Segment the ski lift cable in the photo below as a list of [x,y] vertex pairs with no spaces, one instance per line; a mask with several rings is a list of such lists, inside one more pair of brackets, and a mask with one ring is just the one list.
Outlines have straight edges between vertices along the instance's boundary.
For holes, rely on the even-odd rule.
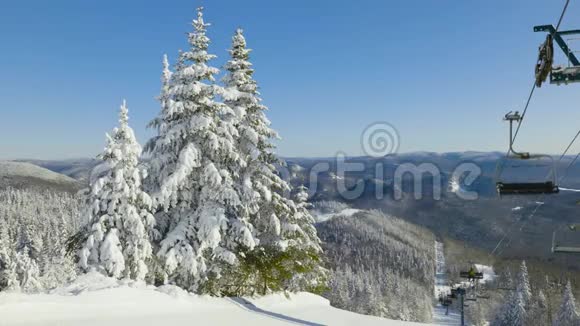
[[[536,84],[535,81],[530,92],[520,119],[517,126],[513,137],[510,141],[513,145],[519,132],[521,126],[525,117],[530,104],[532,98],[536,88]],[[509,149],[506,155],[506,158],[509,157],[510,150]]]
[[[516,141],[515,140],[519,132],[522,123],[524,119],[528,109],[530,103],[536,88],[536,83],[534,82],[526,103],[526,104],[522,113],[520,121],[519,121],[513,137],[514,138],[510,140],[512,143]],[[564,17],[568,7],[570,0],[566,0],[566,2],[563,9],[558,21],[557,25],[555,29],[556,33],[557,33],[559,29]],[[509,155],[509,150],[508,153],[506,156]]]
[[555,29],[557,33],[557,31],[558,31],[563,19],[568,7],[570,0],[566,0],[566,2],[560,17],[557,25]]
[[[510,147],[506,154],[506,159],[509,158],[509,154],[511,150],[511,145],[513,145],[518,134],[522,123],[526,115],[530,103],[536,88],[536,84],[535,81],[527,98],[526,104],[522,113],[521,118],[518,122],[514,135],[512,139],[510,139]],[[566,0],[564,7],[560,16],[555,30],[558,31],[565,15],[569,4],[570,0]],[[493,255],[506,238],[508,233],[504,233],[503,237],[500,240],[490,254],[490,256]],[[566,150],[565,153],[567,152],[577,138],[578,133]],[[537,210],[541,205],[537,205],[531,216],[533,216]],[[514,222],[510,228],[511,230],[517,222]],[[564,153],[559,160],[561,160],[565,155]],[[544,194],[540,197],[543,198]],[[501,168],[499,169],[503,168],[503,163]]]

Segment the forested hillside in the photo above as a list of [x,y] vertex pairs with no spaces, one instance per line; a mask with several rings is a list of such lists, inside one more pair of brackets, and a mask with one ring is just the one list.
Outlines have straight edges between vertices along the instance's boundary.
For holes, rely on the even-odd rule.
[[86,222],[81,215],[81,202],[76,196],[63,192],[56,191],[26,190],[7,189],[0,191],[0,290],[20,290],[26,292],[34,292],[50,289],[69,281],[75,277],[77,271],[74,260],[74,253],[70,254],[66,252],[67,242],[79,229]]
[[331,269],[330,284],[331,291],[326,295],[334,306],[360,313],[402,320],[431,322],[434,279],[435,257],[434,246],[435,238],[433,234],[425,229],[408,223],[395,217],[384,214],[378,211],[361,211],[351,216],[337,216],[316,226]]

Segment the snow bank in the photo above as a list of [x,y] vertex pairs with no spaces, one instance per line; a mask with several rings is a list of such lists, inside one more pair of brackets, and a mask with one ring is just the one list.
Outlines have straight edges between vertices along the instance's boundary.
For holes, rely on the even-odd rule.
[[256,299],[248,298],[217,298],[193,295],[173,286],[165,286],[157,288],[136,282],[116,280],[104,277],[96,273],[90,273],[80,277],[71,284],[46,294],[29,295],[16,293],[0,293],[0,325],[57,325],[61,326],[76,325],[90,326],[95,325],[121,326],[170,325],[287,325],[291,324],[308,325],[413,325],[413,323],[394,321],[376,317],[361,315],[331,307],[326,299],[310,293],[291,294],[288,298],[282,294],[275,294]]

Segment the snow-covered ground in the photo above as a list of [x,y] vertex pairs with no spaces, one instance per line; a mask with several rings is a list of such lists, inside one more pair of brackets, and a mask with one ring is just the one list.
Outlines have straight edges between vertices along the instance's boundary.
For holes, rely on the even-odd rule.
[[48,294],[31,295],[14,293],[0,293],[0,325],[57,325],[61,326],[76,325],[90,326],[95,325],[121,326],[172,325],[334,325],[414,325],[410,323],[357,314],[331,307],[326,299],[310,293],[291,294],[288,298],[282,294],[271,295],[257,299],[227,298],[217,298],[192,295],[174,286],[166,286],[157,288],[132,282],[120,281],[104,277],[96,273],[90,273],[80,277],[71,285],[55,290]]
[[[435,283],[434,295],[436,300],[438,299],[440,295],[445,296],[450,293],[451,288],[448,283],[447,278],[443,243],[435,241],[436,264]],[[459,313],[451,308],[447,312],[447,308],[437,302],[437,303],[434,309],[433,319],[433,323],[437,325],[460,325],[461,318]]]

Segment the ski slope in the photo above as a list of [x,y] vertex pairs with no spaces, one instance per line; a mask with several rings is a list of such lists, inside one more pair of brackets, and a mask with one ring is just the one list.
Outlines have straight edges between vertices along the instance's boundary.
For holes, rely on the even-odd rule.
[[177,325],[312,325],[370,325],[422,325],[414,323],[389,320],[377,317],[361,315],[331,307],[326,299],[310,293],[299,293],[286,296],[277,294],[255,299],[249,298],[219,298],[192,295],[174,286],[165,286],[157,288],[133,282],[113,280],[96,273],[90,273],[80,277],[71,285],[55,290],[48,294],[31,295],[16,293],[0,293],[0,325],[5,326],[55,325],[64,326],[80,325],[87,326],[99,325],[118,326]]
[[[451,288],[448,284],[446,272],[446,268],[443,243],[436,241],[435,244],[436,263],[435,282],[435,287],[434,291],[435,299],[437,300],[440,294],[444,296],[451,293]],[[448,313],[446,307],[442,306],[438,301],[435,307],[434,306],[433,324],[438,325],[461,325],[461,317],[459,313],[450,307]]]
[[[435,288],[434,293],[436,301],[440,294],[444,296],[451,293],[451,287],[447,279],[446,268],[443,243],[436,241],[435,244],[436,264],[435,281]],[[437,301],[435,308],[434,306],[433,324],[438,325],[461,325],[461,313],[454,307],[450,306],[448,311]],[[484,284],[493,281],[497,276],[492,266],[490,266],[479,264],[474,264],[478,272],[483,272],[485,278],[479,280],[479,284]],[[461,286],[466,287],[472,286],[469,282],[461,282],[463,283],[453,285],[454,288]]]

